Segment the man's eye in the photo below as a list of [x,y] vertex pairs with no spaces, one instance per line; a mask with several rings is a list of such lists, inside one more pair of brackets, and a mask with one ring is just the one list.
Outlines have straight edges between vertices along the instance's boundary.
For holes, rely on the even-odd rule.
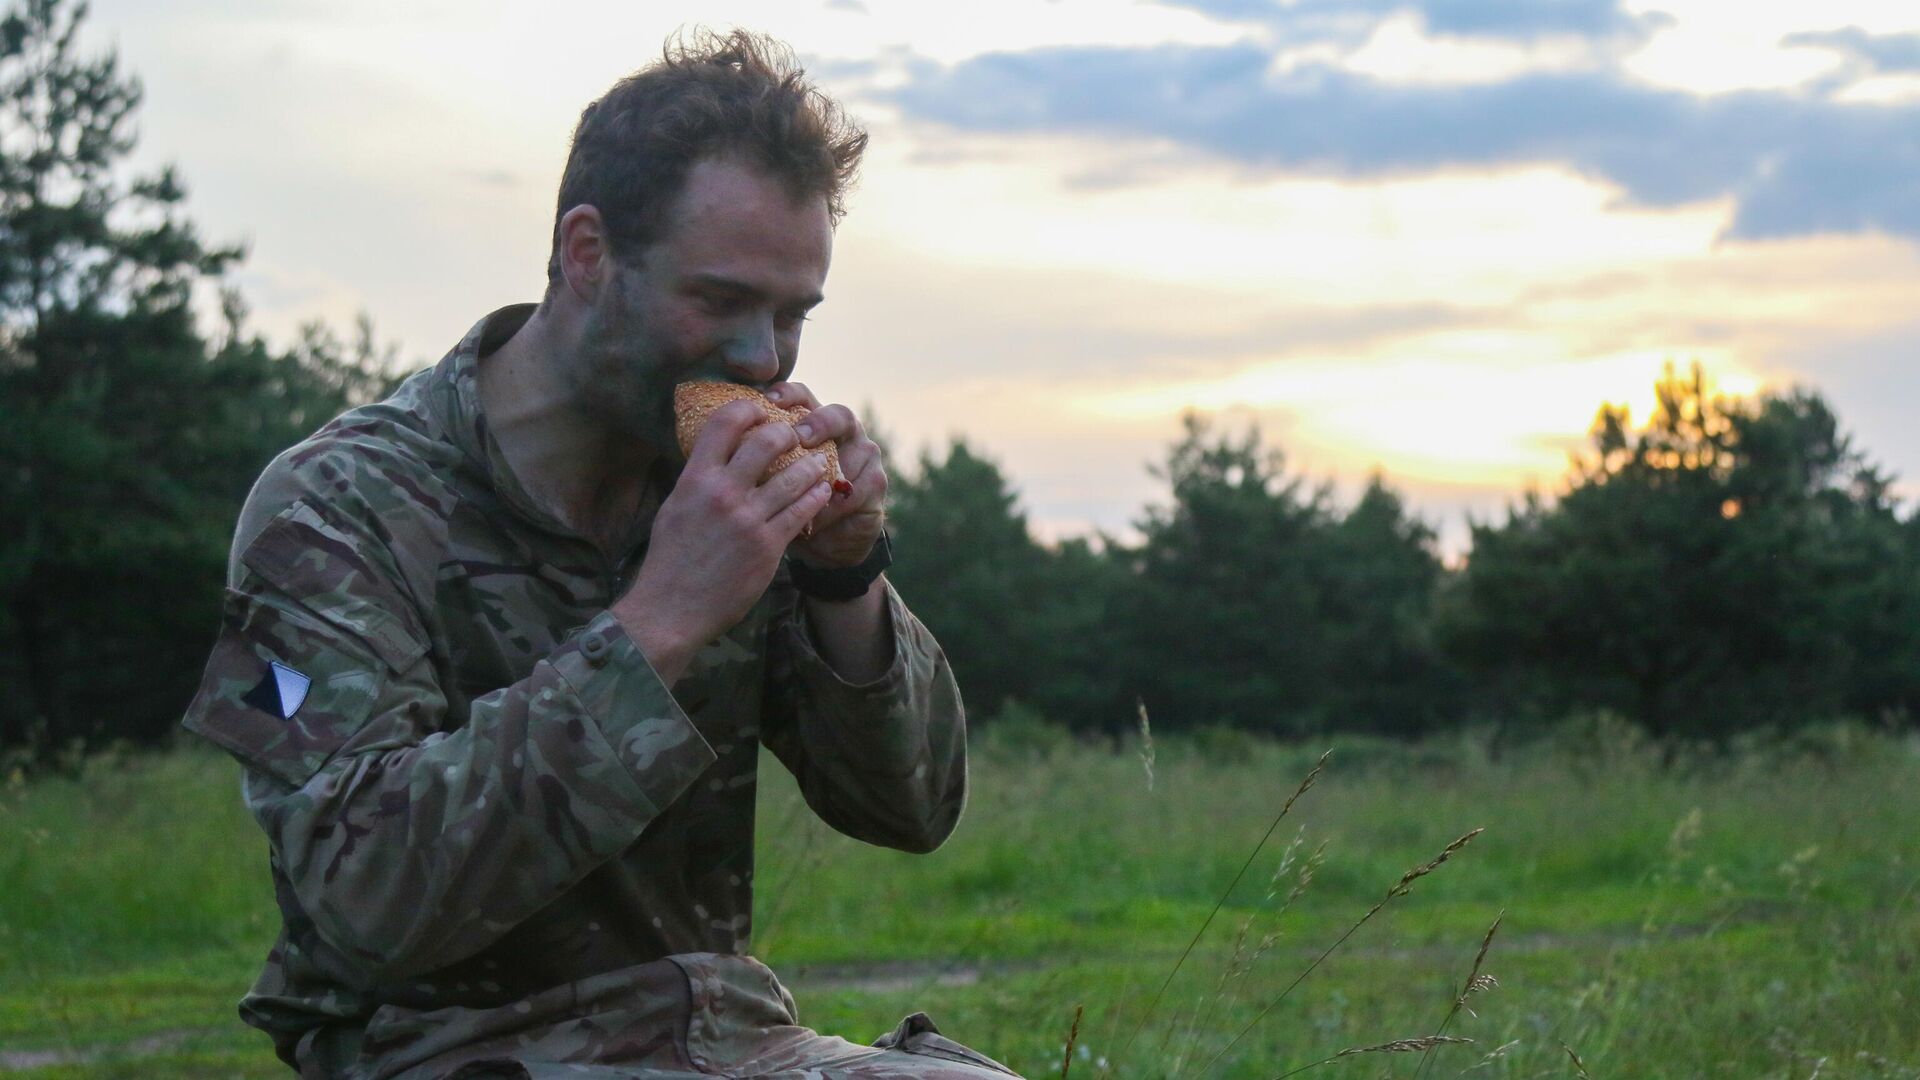
[[783,327],[792,328],[797,327],[806,322],[810,321],[809,315],[805,312],[783,312],[777,317]]

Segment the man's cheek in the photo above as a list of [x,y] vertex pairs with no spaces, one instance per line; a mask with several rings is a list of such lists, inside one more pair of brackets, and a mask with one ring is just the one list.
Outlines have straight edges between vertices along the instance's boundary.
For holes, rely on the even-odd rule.
[[602,404],[621,412],[617,422],[628,434],[656,452],[677,454],[677,441],[674,435],[672,388],[675,382],[670,371],[658,366],[627,367],[621,376],[618,390],[612,385],[603,388]]

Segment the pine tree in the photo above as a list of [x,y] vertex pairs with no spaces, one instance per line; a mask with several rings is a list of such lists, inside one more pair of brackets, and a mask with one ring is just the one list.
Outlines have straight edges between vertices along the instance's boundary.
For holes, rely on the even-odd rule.
[[1136,571],[1127,584],[1120,629],[1126,640],[1128,679],[1161,727],[1225,725],[1285,734],[1342,730],[1370,730],[1404,734],[1427,730],[1458,715],[1459,689],[1429,640],[1429,603],[1441,574],[1430,527],[1406,514],[1401,499],[1376,477],[1350,511],[1338,507],[1330,487],[1289,472],[1280,450],[1265,447],[1257,428],[1238,436],[1213,433],[1202,419],[1192,415],[1158,474],[1168,482],[1170,502],[1147,511],[1140,546],[1119,554]]
[[958,438],[949,443],[944,461],[922,452],[915,474],[895,477],[889,516],[899,545],[889,578],[935,634],[952,663],[971,716],[992,718],[1017,705],[1075,729],[1111,727],[1133,721],[1132,706],[1116,679],[1122,661],[1112,623],[1112,606],[1126,583],[1126,571],[1082,539],[1049,548],[1033,540],[1016,494],[998,466]]
[[48,748],[118,736],[147,738],[170,729],[194,684],[216,622],[226,544],[239,502],[267,456],[303,432],[275,418],[306,411],[315,427],[367,386],[368,374],[326,376],[319,364],[276,354],[239,330],[239,297],[228,294],[229,333],[215,350],[197,331],[192,304],[196,290],[213,290],[242,251],[204,243],[180,213],[186,190],[172,168],[130,176],[140,82],[120,71],[115,55],[79,56],[75,41],[86,7],[57,0],[27,0],[0,20],[0,523],[0,747],[26,743]]
[[1913,614],[1920,606],[1912,527],[1899,522],[1883,476],[1852,448],[1833,413],[1815,393],[1776,390],[1748,400],[1714,397],[1697,367],[1687,376],[1670,371],[1656,386],[1658,408],[1644,428],[1634,430],[1624,409],[1603,409],[1593,427],[1592,446],[1555,502],[1531,497],[1500,524],[1476,526],[1471,560],[1445,608],[1444,633],[1454,654],[1485,683],[1496,714],[1554,720],[1570,713],[1608,711],[1630,719],[1660,738],[1718,738],[1756,727],[1788,727],[1838,716],[1912,712],[1920,682],[1912,674]]
[[1045,674],[1037,670],[1030,624],[1032,609],[1043,600],[1032,593],[1044,553],[1030,536],[1016,498],[998,467],[955,439],[943,461],[922,452],[916,474],[896,480],[889,513],[901,555],[889,578],[941,641],[969,703],[980,716],[996,714],[1009,698],[1030,698],[1034,683]]

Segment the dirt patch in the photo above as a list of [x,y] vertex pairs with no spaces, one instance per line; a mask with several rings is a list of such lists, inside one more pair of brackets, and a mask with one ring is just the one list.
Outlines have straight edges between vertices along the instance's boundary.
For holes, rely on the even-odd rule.
[[209,1033],[203,1029],[184,1029],[157,1033],[127,1042],[95,1046],[40,1050],[0,1050],[0,1071],[19,1071],[57,1066],[90,1064],[106,1058],[143,1057],[176,1050]]
[[985,974],[1006,970],[1002,965],[925,961],[887,962],[797,966],[777,971],[783,982],[809,991],[828,990],[850,990],[881,993],[902,992],[923,988],[969,986],[977,984]]

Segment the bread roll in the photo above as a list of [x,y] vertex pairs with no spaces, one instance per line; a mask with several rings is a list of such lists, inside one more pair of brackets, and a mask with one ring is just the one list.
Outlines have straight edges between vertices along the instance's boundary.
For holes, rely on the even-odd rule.
[[[762,423],[780,422],[792,425],[809,414],[810,410],[803,405],[779,406],[751,387],[731,383],[712,381],[694,381],[677,384],[674,393],[677,438],[683,456],[690,455],[696,438],[713,411],[735,400],[748,399],[757,402],[766,416]],[[809,448],[797,445],[777,458],[769,467],[762,481],[816,450],[824,452],[827,460],[827,474],[837,493],[851,492],[851,485],[840,471],[836,442],[829,440],[819,447]]]

